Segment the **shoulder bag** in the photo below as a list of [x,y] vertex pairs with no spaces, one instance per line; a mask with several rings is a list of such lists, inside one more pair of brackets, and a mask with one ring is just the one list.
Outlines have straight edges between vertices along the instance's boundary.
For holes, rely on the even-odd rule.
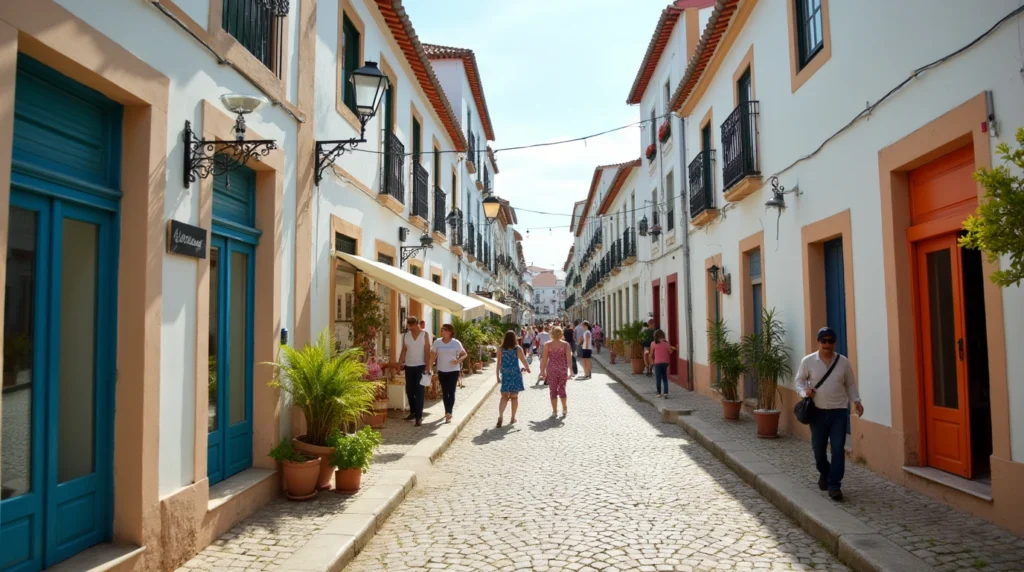
[[[794,415],[799,422],[806,425],[811,423],[816,413],[816,408],[812,397],[804,397],[794,408]],[[816,392],[827,379],[840,360],[840,356],[837,354],[832,364],[819,382],[815,385],[814,389]]]

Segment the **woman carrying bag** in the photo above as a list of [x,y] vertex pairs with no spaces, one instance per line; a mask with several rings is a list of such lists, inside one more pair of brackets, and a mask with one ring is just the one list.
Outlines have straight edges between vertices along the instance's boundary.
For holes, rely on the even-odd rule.
[[456,391],[462,364],[468,355],[460,341],[454,338],[454,325],[445,323],[441,327],[441,338],[435,340],[432,347],[430,363],[436,364],[445,411],[445,423],[451,423]]
[[415,426],[421,426],[425,397],[425,388],[421,383],[423,377],[427,375],[427,385],[430,384],[431,370],[427,360],[430,355],[430,342],[429,335],[419,327],[419,321],[417,317],[411,315],[407,320],[407,330],[402,337],[402,350],[395,367],[405,367],[406,394],[409,401],[410,413],[404,420],[415,420]]

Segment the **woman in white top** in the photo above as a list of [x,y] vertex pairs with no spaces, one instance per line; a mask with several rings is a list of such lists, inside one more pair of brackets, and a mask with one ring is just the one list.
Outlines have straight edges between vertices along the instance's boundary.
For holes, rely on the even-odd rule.
[[593,345],[593,336],[590,325],[588,321],[582,322],[583,330],[583,334],[579,344],[579,356],[583,364],[584,373],[582,377],[578,377],[578,379],[590,379],[592,364],[591,360]]
[[446,323],[441,326],[441,338],[434,340],[430,360],[431,364],[436,364],[439,379],[442,390],[442,394],[445,411],[445,423],[450,423],[455,400],[456,389],[458,382],[462,363],[467,358],[468,354],[459,340],[454,338],[455,331],[453,325]]
[[404,420],[415,420],[415,425],[420,426],[422,422],[425,394],[425,388],[419,383],[423,374],[431,375],[430,364],[426,361],[430,354],[430,344],[429,335],[419,327],[419,321],[417,317],[411,315],[407,320],[408,329],[402,336],[402,349],[396,367],[405,366],[406,392],[410,407],[410,414]]

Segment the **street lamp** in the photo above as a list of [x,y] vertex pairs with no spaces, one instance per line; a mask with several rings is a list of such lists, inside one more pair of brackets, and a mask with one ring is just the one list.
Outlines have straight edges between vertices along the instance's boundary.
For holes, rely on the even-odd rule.
[[[353,84],[356,109],[359,115],[360,129],[360,137],[341,140],[328,140],[316,142],[315,170],[314,174],[315,184],[319,185],[325,170],[337,157],[352,150],[357,144],[365,142],[365,125],[376,113],[389,85],[389,79],[378,67],[377,62],[367,61],[363,66],[353,71],[349,80]],[[343,90],[343,85],[338,87]]]
[[203,140],[191,129],[191,122],[186,120],[182,137],[184,145],[184,159],[183,182],[185,188],[189,188],[190,184],[211,175],[219,176],[245,165],[251,160],[258,160],[278,148],[274,140],[245,140],[246,126],[245,115],[253,112],[267,102],[266,97],[240,94],[224,94],[220,99],[225,108],[236,114],[234,133],[234,140]]
[[489,223],[493,222],[496,217],[497,217],[502,205],[500,199],[492,195],[485,198],[482,202],[483,209],[486,218]]

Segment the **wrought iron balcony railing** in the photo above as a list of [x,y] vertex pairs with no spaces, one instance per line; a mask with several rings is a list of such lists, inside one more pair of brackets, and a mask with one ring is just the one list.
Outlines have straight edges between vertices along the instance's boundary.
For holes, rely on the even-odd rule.
[[484,183],[484,192],[488,194],[492,192],[492,180],[490,176],[489,172],[485,167],[484,171],[484,175],[483,179]]
[[700,152],[688,166],[690,215],[691,219],[695,217],[706,210],[714,208],[714,192],[712,179],[713,165],[714,161],[713,157],[714,149]]
[[478,229],[477,231],[476,241],[477,243],[477,258],[482,258],[484,253],[484,245],[483,241],[482,234]]
[[415,160],[413,163],[413,194],[412,215],[421,217],[425,220],[429,220],[429,175],[426,169]]
[[759,102],[755,101],[742,103],[728,116],[721,126],[721,130],[723,154],[723,189],[727,190],[735,184],[747,176],[760,174],[757,156]]
[[477,162],[476,145],[476,139],[474,133],[471,131],[469,131],[468,136],[468,145],[467,156],[470,162]]
[[282,78],[285,19],[289,12],[289,0],[223,0],[222,15],[222,28],[232,36],[276,76]]
[[446,203],[446,193],[440,188],[435,186],[434,191],[434,203],[433,226],[433,230],[443,235],[447,234],[445,229],[446,225],[445,215]]
[[470,255],[475,257],[477,252],[475,238],[475,229],[474,224],[471,220],[468,225],[468,234],[467,253]]
[[383,185],[381,193],[391,196],[404,205],[403,169],[404,163],[404,145],[393,132],[388,132],[385,138],[386,152],[384,164],[385,173],[383,179]]

